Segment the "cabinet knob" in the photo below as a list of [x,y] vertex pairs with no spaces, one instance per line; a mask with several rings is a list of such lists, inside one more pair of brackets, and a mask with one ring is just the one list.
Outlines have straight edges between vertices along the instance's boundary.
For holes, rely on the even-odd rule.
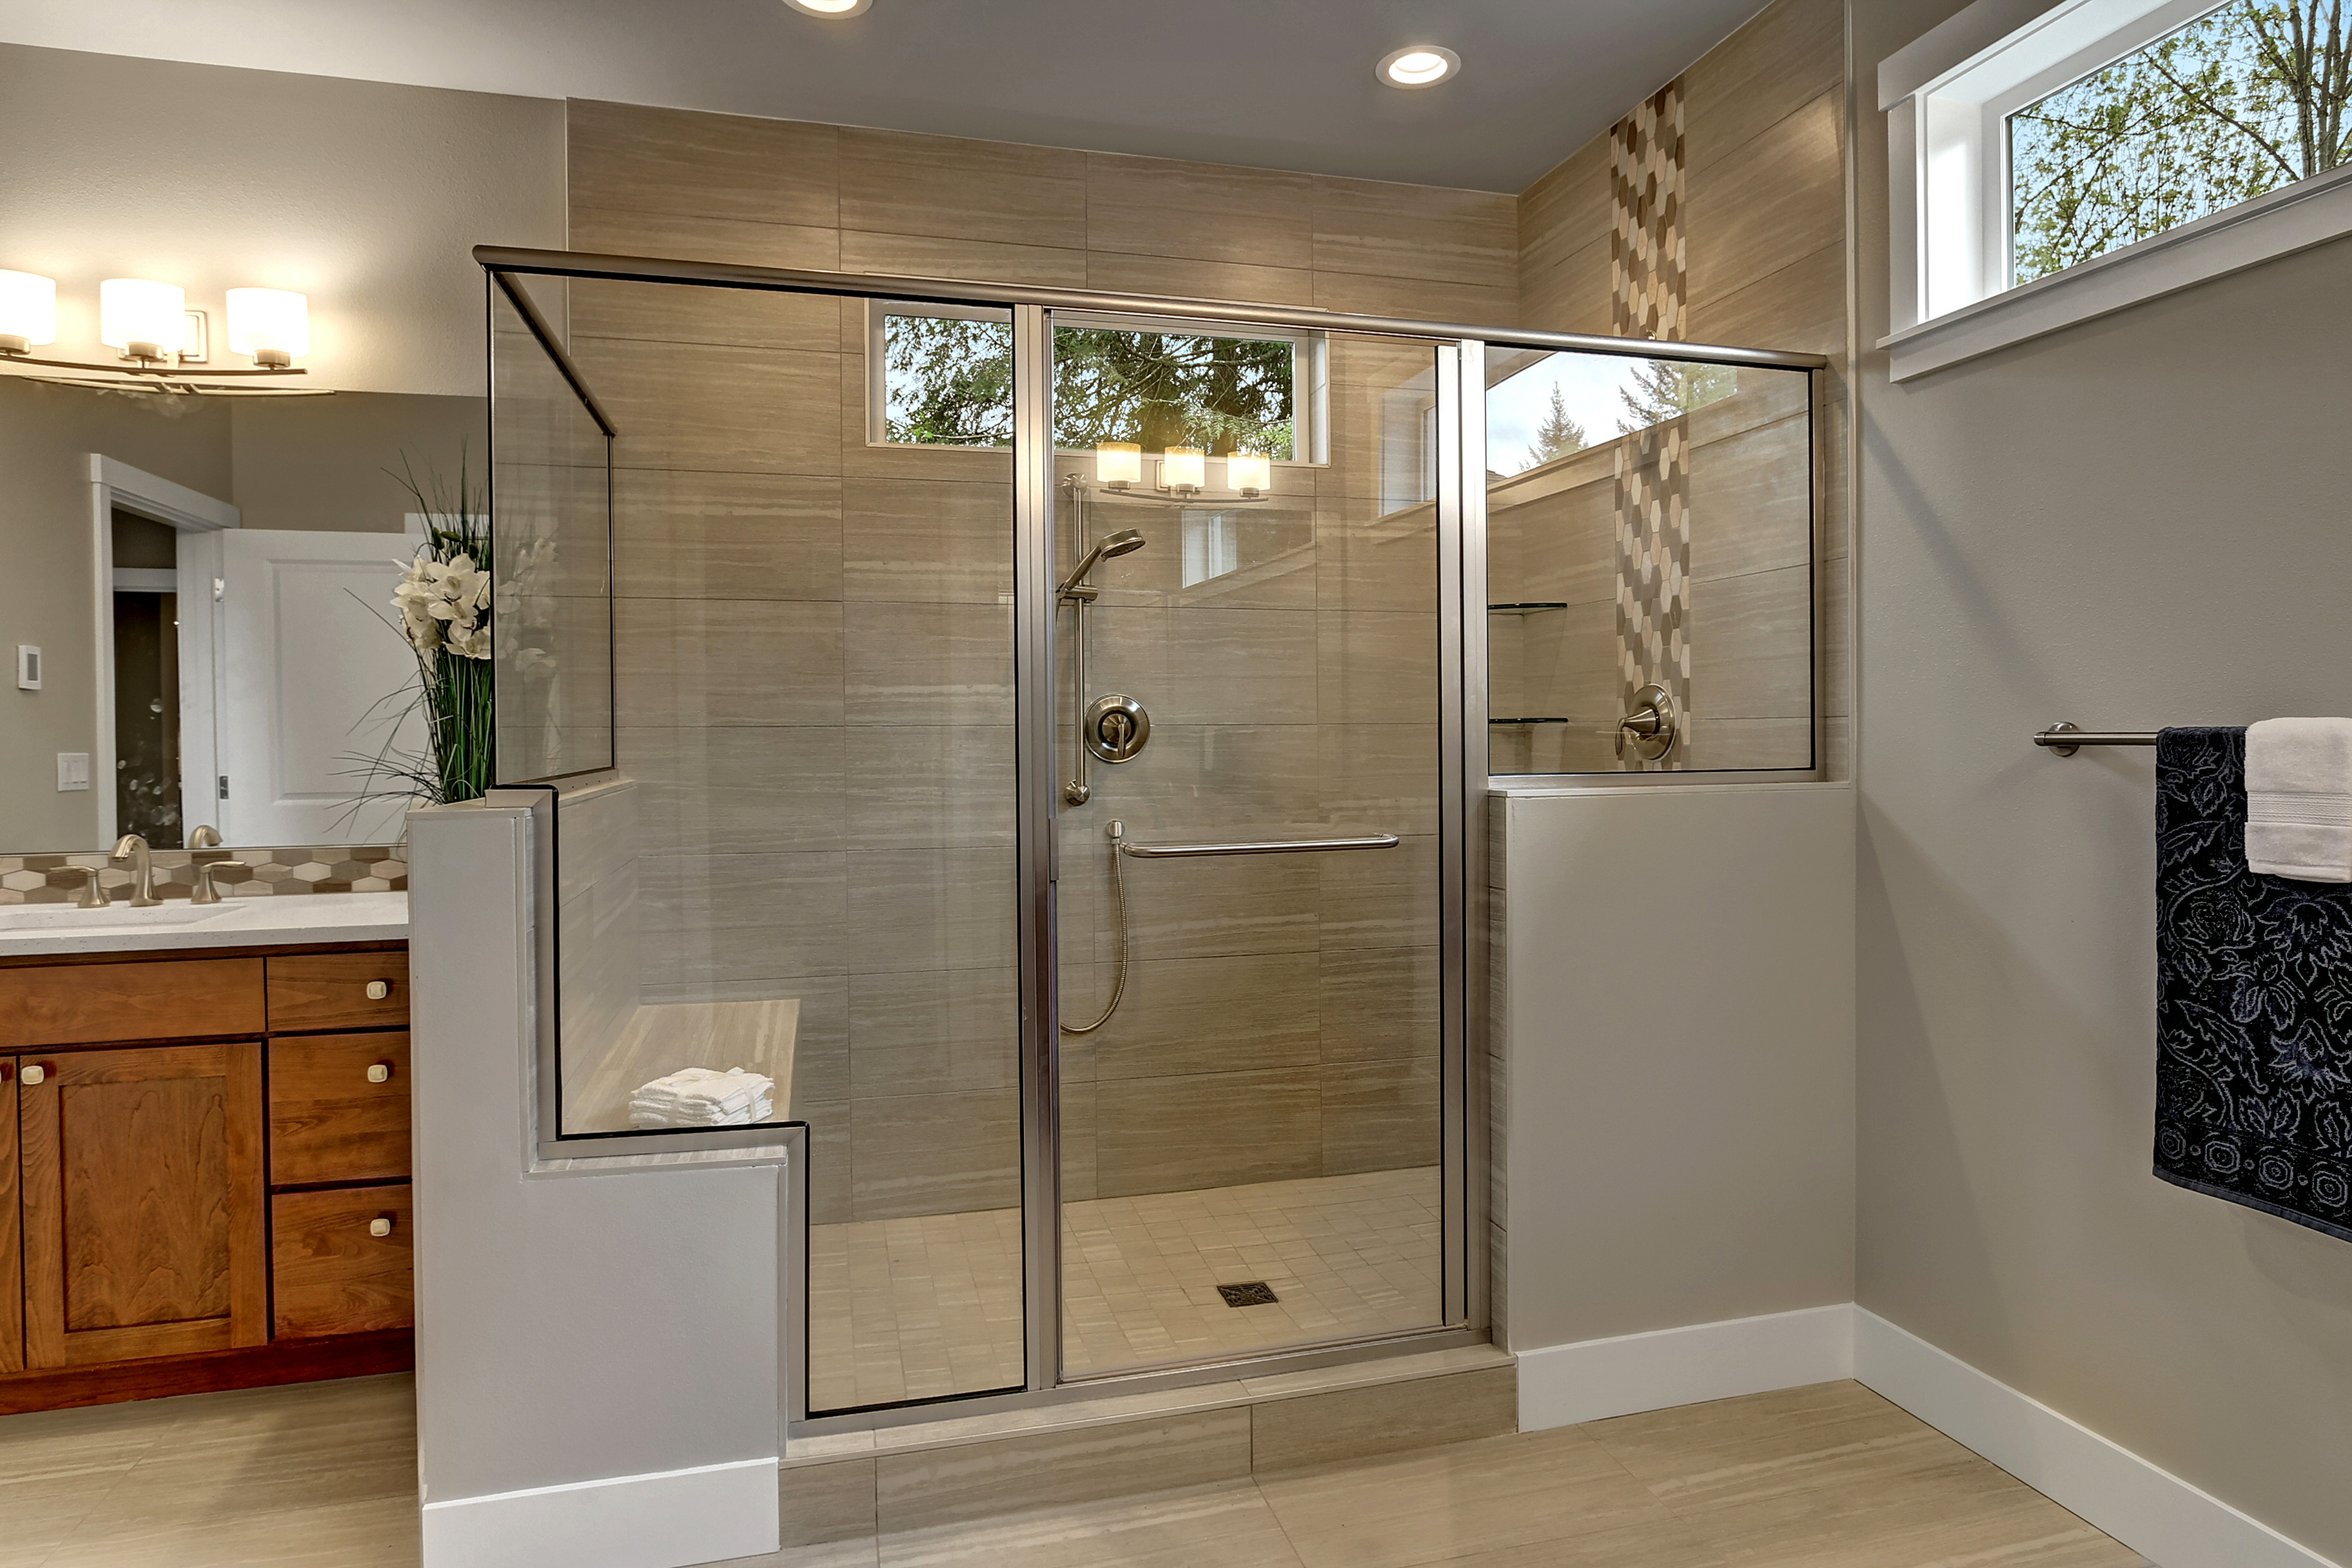
[[368,999],[379,1001],[385,999],[389,996],[391,987],[388,982],[381,980],[368,982],[365,987],[365,994]]
[[390,1217],[379,1216],[370,1221],[368,1228],[371,1237],[380,1238],[391,1236],[394,1228],[394,1222]]
[[366,1080],[373,1084],[382,1084],[389,1081],[392,1076],[391,1064],[379,1062],[369,1065],[366,1069]]
[[48,1069],[45,1064],[32,1064],[24,1068],[22,1077],[23,1082],[29,1086],[40,1084],[46,1080]]

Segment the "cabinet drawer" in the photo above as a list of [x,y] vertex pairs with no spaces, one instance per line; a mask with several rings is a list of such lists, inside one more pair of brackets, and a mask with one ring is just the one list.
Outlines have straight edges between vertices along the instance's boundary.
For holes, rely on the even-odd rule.
[[0,1049],[257,1034],[264,1028],[263,960],[255,958],[44,965],[0,969]]
[[[270,1180],[278,1186],[403,1179],[410,1173],[409,1041],[405,1032],[278,1037],[269,1043]],[[382,1068],[383,1082],[371,1081],[371,1069]]]
[[[269,958],[268,982],[268,1027],[272,1032],[402,1026],[407,1023],[409,982],[405,950],[390,952],[300,954]],[[380,983],[385,994],[372,998],[369,988]]]
[[[276,1332],[281,1338],[306,1338],[411,1327],[413,1323],[411,1189],[404,1184],[275,1194],[271,1201]],[[388,1236],[371,1235],[371,1224],[380,1219],[391,1222]]]

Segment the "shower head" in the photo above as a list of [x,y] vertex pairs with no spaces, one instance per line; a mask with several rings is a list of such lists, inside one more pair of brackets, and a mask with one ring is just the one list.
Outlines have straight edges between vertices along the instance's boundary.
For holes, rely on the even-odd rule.
[[1066,595],[1087,576],[1099,561],[1126,554],[1142,547],[1147,542],[1143,534],[1137,530],[1126,529],[1102,536],[1057,590],[1057,595]]

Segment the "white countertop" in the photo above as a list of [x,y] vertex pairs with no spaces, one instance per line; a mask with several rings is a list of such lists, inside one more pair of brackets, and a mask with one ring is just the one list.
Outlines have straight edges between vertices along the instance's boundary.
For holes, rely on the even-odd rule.
[[176,900],[153,909],[137,910],[119,902],[103,909],[83,910],[72,904],[0,905],[0,957],[98,952],[396,941],[409,937],[407,897],[403,891],[256,896],[226,899],[220,905],[202,908]]

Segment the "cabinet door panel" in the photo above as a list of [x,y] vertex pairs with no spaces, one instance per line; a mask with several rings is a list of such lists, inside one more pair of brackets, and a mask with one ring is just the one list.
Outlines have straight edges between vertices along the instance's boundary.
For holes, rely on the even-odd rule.
[[[268,1046],[271,1183],[279,1186],[404,1179],[410,1168],[409,1047],[406,1033],[380,1033],[279,1037]],[[383,1069],[383,1082],[370,1081],[370,1070]]]
[[[305,1338],[404,1328],[413,1325],[413,1258],[411,1188],[404,1184],[277,1194],[272,1199],[276,1331],[282,1338]],[[371,1224],[388,1221],[386,1236],[373,1236]]]
[[84,1052],[39,1059],[45,1081],[20,1089],[26,1359],[31,1366],[49,1367],[257,1344],[268,1338],[262,1152],[261,1046],[257,1042]]
[[18,1117],[17,1060],[0,1056],[0,1373],[23,1370],[24,1359],[19,1205]]

